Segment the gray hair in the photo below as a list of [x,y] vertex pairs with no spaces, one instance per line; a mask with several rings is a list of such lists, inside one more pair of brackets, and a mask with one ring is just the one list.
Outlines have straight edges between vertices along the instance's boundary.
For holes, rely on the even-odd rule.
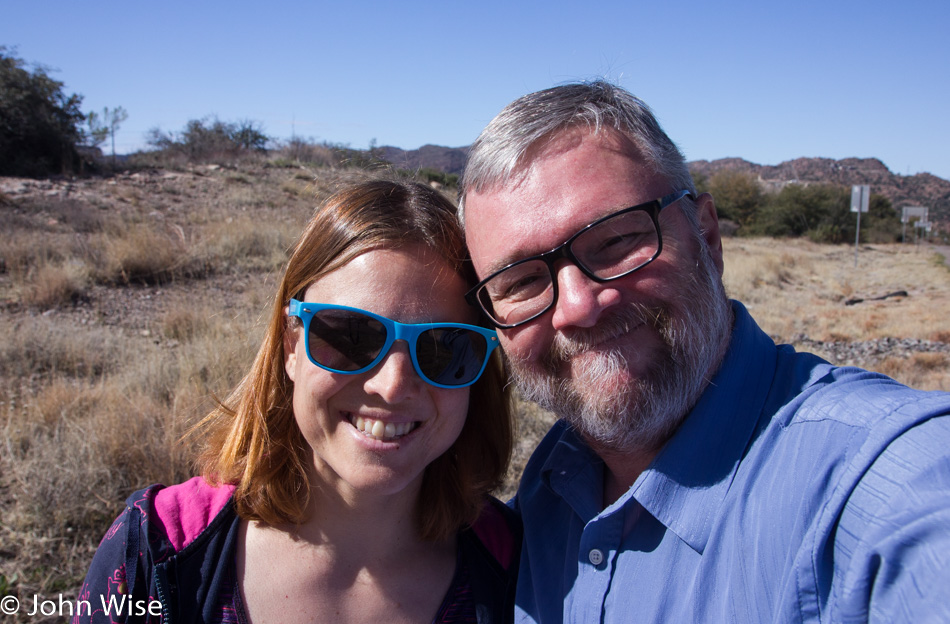
[[695,194],[695,188],[683,155],[662,129],[647,105],[624,89],[602,80],[562,85],[523,96],[505,107],[486,127],[472,145],[459,186],[459,220],[464,225],[464,206],[466,194],[470,191],[483,192],[508,182],[528,165],[527,153],[568,128],[585,125],[595,133],[605,127],[617,131],[632,141],[646,160],[677,189],[686,189]]

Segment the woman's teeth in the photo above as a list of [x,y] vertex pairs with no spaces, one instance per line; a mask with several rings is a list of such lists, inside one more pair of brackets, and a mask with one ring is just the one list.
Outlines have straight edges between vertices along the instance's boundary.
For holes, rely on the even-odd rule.
[[365,435],[380,440],[391,440],[407,434],[415,427],[415,423],[408,422],[400,423],[385,422],[362,417],[363,416],[351,417],[350,421],[357,429]]

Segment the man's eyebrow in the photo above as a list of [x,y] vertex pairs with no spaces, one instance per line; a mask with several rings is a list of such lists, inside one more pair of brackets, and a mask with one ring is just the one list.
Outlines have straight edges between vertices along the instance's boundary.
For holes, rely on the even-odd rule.
[[553,246],[543,249],[526,252],[522,250],[506,254],[503,258],[488,265],[485,272],[485,277],[489,276],[517,262],[542,255],[562,245],[568,240],[573,237],[579,232],[604,217],[625,209],[637,206],[648,202],[642,202],[638,203],[626,204],[604,210],[603,213],[578,228],[572,232]]
[[539,256],[551,249],[546,249],[541,251],[529,252],[519,251],[507,254],[499,260],[488,265],[485,272],[485,278],[518,262]]

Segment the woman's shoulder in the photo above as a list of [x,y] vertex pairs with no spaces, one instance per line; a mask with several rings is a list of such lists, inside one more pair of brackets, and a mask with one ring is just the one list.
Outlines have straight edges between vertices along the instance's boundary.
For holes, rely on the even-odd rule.
[[130,508],[137,508],[147,519],[152,530],[157,531],[167,540],[173,551],[181,551],[196,539],[218,516],[228,504],[236,486],[226,484],[214,485],[199,476],[179,484],[170,486],[154,485],[132,495],[128,502]]
[[472,532],[501,566],[507,570],[516,562],[521,547],[522,527],[520,518],[512,509],[493,497],[489,497],[478,518],[471,527]]

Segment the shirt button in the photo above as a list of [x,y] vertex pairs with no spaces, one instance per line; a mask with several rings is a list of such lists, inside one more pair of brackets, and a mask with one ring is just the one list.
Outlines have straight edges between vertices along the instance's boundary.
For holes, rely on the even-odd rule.
[[604,560],[604,555],[602,551],[598,549],[593,549],[589,551],[588,558],[591,564],[595,566],[599,566]]

